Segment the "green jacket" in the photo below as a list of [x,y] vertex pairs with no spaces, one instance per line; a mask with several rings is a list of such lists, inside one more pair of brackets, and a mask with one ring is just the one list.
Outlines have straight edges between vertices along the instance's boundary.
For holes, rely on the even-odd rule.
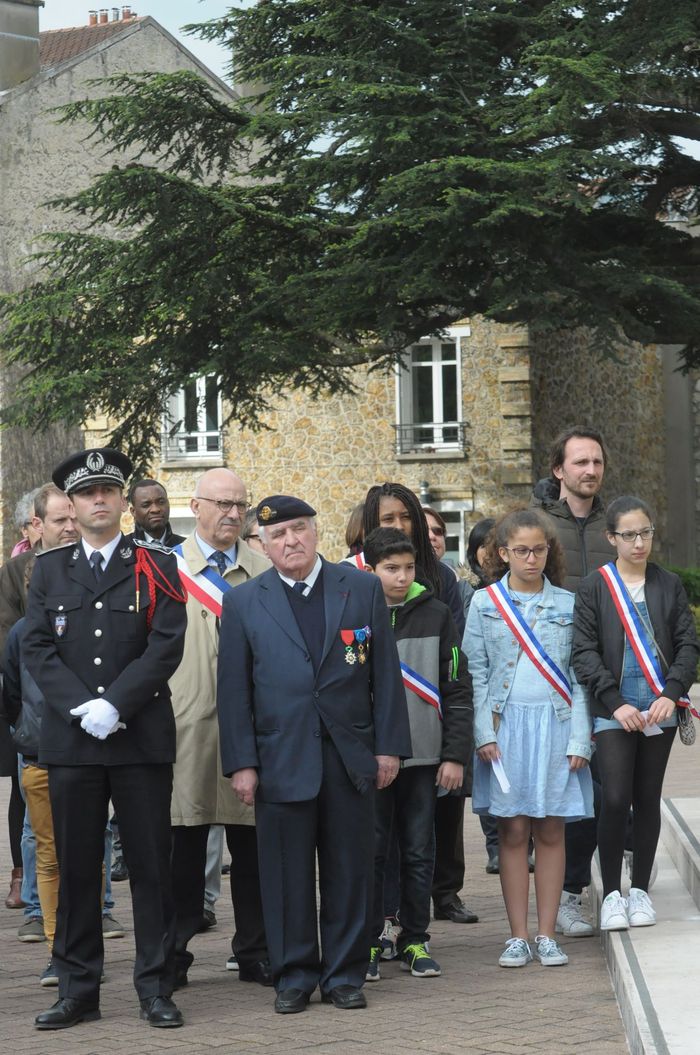
[[566,589],[576,592],[579,582],[591,572],[615,559],[616,552],[607,540],[605,533],[605,512],[600,498],[596,496],[589,516],[581,524],[570,509],[566,500],[555,497],[553,481],[547,480],[538,482],[530,504],[541,509],[551,517],[555,525],[558,538],[564,548],[567,574],[563,584]]

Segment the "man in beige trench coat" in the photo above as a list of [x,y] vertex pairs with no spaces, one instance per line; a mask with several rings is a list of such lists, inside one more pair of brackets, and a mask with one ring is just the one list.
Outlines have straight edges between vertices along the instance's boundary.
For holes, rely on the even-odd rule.
[[172,876],[177,918],[176,955],[176,987],[187,985],[187,971],[194,958],[186,943],[200,930],[203,910],[207,841],[210,824],[224,824],[232,860],[230,878],[236,928],[232,947],[239,964],[239,978],[271,985],[260,895],[254,810],[239,802],[221,771],[216,702],[216,677],[222,593],[269,569],[269,561],[238,537],[248,505],[246,488],[240,478],[228,469],[218,468],[203,473],[198,482],[190,505],[197,522],[195,530],[175,550],[182,578],[188,590],[187,614],[188,620],[183,659],[170,684],[177,735],[177,756],[174,768],[171,812],[173,840]]

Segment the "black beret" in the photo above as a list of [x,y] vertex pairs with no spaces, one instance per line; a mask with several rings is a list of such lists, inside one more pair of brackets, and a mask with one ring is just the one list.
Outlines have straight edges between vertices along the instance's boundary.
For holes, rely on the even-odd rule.
[[133,465],[129,458],[121,452],[110,448],[90,448],[73,454],[60,463],[52,473],[52,480],[57,487],[68,495],[72,493],[99,483],[112,484],[124,489],[127,477],[133,472]]
[[283,495],[273,495],[262,500],[257,506],[256,517],[259,523],[264,526],[287,521],[301,517],[316,517],[316,512],[307,502],[293,496]]

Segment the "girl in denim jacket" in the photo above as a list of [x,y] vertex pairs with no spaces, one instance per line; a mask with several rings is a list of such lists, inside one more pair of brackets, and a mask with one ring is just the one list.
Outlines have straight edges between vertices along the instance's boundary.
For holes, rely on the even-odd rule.
[[[565,861],[564,820],[593,816],[593,792],[588,764],[591,754],[591,727],[584,695],[570,668],[574,595],[554,585],[563,578],[563,553],[549,519],[531,508],[509,513],[497,522],[490,537],[484,565],[488,580],[500,585],[476,592],[470,608],[463,644],[474,686],[475,742],[478,758],[474,772],[473,811],[479,814],[490,813],[498,818],[501,885],[512,935],[498,962],[504,967],[522,967],[532,960],[528,931],[528,841],[531,833],[535,844],[535,884],[538,918],[536,956],[545,966],[564,965],[569,960],[554,938],[556,917],[562,891]],[[535,663],[501,613],[516,612],[534,634]],[[562,676],[560,690],[556,690],[541,670],[553,668]],[[505,791],[492,764],[501,762],[509,788]]]

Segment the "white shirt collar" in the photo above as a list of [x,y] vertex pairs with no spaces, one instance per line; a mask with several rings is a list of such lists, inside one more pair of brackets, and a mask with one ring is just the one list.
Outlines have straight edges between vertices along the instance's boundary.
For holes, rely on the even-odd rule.
[[[217,551],[216,547],[212,546],[200,537],[195,530],[195,538],[200,549],[206,560],[210,561],[211,555]],[[231,548],[219,552],[224,552],[228,558],[230,563],[227,567],[235,567],[237,563],[237,541]]]
[[[103,546],[99,547],[99,551],[102,555],[105,569],[109,561],[122,539],[121,531],[113,540]],[[84,551],[89,563],[92,553],[98,548],[91,546],[83,537],[81,540]]]
[[[304,579],[308,587],[301,596],[307,596],[315,584],[322,567],[321,557],[317,555],[315,563],[310,573]],[[278,571],[278,574],[282,581],[292,589],[295,583],[299,581],[288,577]]]

